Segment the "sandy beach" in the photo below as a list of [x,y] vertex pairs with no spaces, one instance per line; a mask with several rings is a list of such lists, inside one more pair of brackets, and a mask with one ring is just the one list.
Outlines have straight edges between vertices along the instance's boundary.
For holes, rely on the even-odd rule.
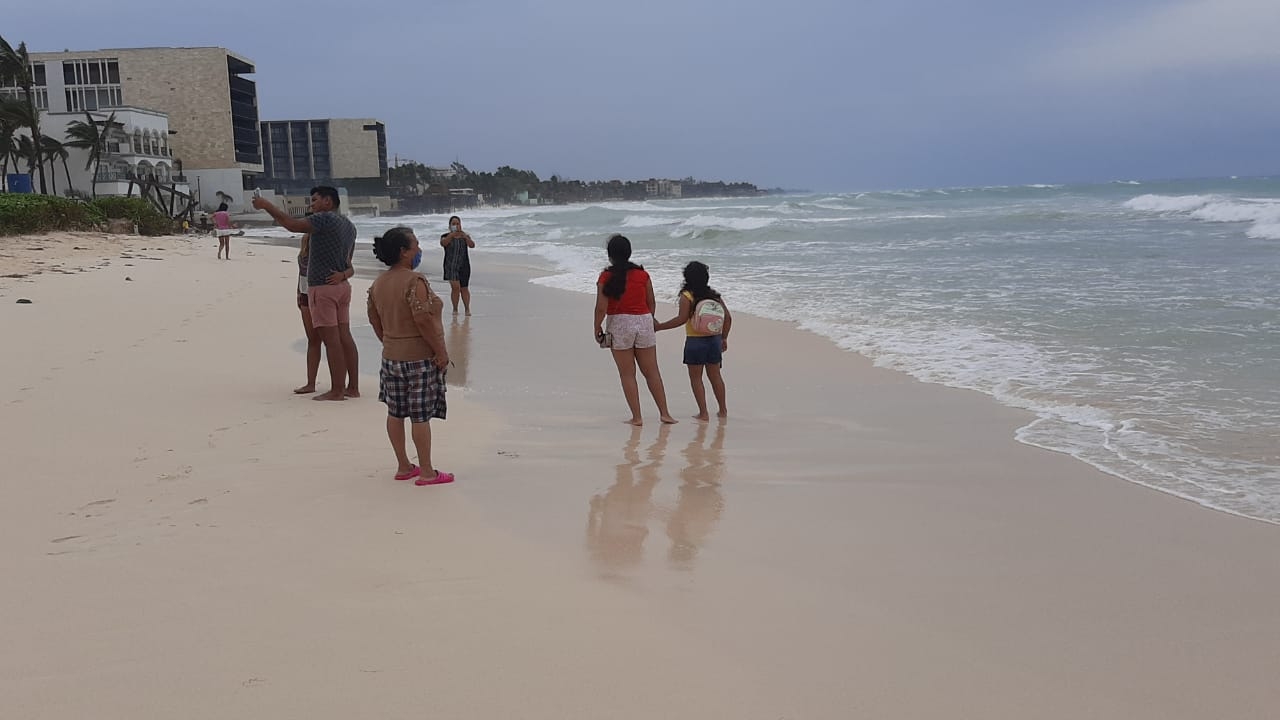
[[[0,239],[0,319],[8,336],[0,355],[4,480],[0,485],[0,617],[0,718],[270,717],[613,718],[1270,718],[1280,705],[1280,527],[1221,513],[1116,479],[1069,457],[1016,443],[1013,432],[1029,417],[975,393],[919,383],[784,323],[736,316],[725,371],[731,415],[726,422],[695,423],[676,330],[659,335],[662,370],[678,425],[661,427],[646,397],[646,427],[628,428],[613,362],[591,342],[591,297],[530,284],[538,269],[509,254],[477,257],[472,317],[445,323],[452,358],[448,421],[433,424],[437,465],[458,475],[456,485],[423,489],[396,482],[376,392],[377,348],[357,300],[353,328],[361,347],[363,399],[320,404],[290,393],[304,375],[292,249],[236,238],[231,262],[215,260],[213,239],[106,238],[91,235]],[[376,268],[361,264],[353,294],[361,299]],[[437,248],[423,263],[443,293]]]

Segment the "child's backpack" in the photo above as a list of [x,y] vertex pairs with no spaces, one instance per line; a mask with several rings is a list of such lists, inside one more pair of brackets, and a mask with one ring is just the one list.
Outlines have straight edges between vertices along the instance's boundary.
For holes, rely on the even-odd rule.
[[723,331],[723,326],[726,313],[724,305],[719,301],[708,298],[697,302],[693,310],[691,321],[694,332],[703,335],[720,335]]

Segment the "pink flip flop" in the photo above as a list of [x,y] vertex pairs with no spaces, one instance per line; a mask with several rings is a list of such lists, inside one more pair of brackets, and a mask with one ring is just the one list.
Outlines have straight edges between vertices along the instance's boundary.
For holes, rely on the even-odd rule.
[[420,476],[421,470],[419,466],[413,465],[410,471],[403,473],[396,474],[394,477],[396,481],[405,481]]
[[453,474],[438,471],[433,479],[429,479],[424,476],[419,478],[415,481],[415,485],[419,486],[434,485],[452,483],[455,479]]

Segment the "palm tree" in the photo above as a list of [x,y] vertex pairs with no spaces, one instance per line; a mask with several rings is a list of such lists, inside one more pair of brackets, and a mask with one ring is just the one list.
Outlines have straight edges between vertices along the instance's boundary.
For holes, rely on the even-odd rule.
[[[15,172],[19,172],[20,160],[30,160],[30,156],[23,148],[21,141],[28,136],[19,133],[26,125],[30,118],[29,108],[24,101],[14,98],[0,96],[0,125],[4,131],[3,137],[8,139],[9,156],[12,160]],[[33,168],[28,167],[29,174]]]
[[17,137],[16,148],[17,155],[15,161],[15,167],[17,164],[17,159],[22,159],[26,161],[28,174],[34,177],[34,169],[38,161],[39,154],[36,149],[29,135],[20,135]]
[[108,142],[119,125],[116,119],[116,113],[112,112],[105,121],[97,121],[90,113],[85,112],[86,122],[74,121],[69,124],[66,133],[68,140],[65,147],[84,149],[88,150],[88,156],[85,167],[86,171],[92,169],[91,195],[95,198],[98,170],[102,162],[111,156],[111,148]]
[[[20,87],[28,109],[28,121],[25,126],[31,129],[31,142],[40,148],[40,110],[36,109],[36,95],[32,88],[37,83],[31,72],[31,56],[27,52],[27,42],[19,42],[16,50],[4,37],[0,37],[0,80],[7,84],[11,82]],[[45,164],[40,162],[40,192],[47,192],[45,185]]]
[[[7,180],[10,160],[13,160],[15,167],[18,160],[16,138],[16,127],[5,115],[0,109],[0,190],[7,191]],[[1,104],[4,99],[0,99]]]
[[[39,112],[36,106],[33,89],[34,81],[29,54],[25,42],[20,43],[16,49],[0,35],[0,82],[7,84],[12,83],[22,90],[25,104],[29,107],[28,122],[23,124],[30,129],[33,145],[37,148],[41,147],[41,136],[39,120]],[[47,193],[46,181],[43,163],[37,163],[41,193]]]
[[52,176],[51,180],[53,193],[57,195],[56,180],[56,162],[60,161],[63,166],[67,184],[67,191],[68,195],[74,188],[70,176],[67,162],[69,155],[66,144],[48,136],[42,136],[42,156],[49,162]]

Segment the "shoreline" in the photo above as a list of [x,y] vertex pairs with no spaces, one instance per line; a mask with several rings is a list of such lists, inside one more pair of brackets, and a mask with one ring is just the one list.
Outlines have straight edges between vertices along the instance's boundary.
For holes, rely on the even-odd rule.
[[[600,717],[959,717],[1140,718],[1265,717],[1280,699],[1269,674],[1280,661],[1280,532],[1120,480],[1067,456],[1019,443],[1011,432],[1028,414],[976,393],[923,383],[783,322],[743,315],[726,358],[730,419],[696,424],[674,330],[659,335],[660,362],[677,426],[660,426],[646,396],[644,428],[628,429],[613,362],[590,341],[590,297],[530,283],[536,268],[487,256],[473,279],[475,316],[444,320],[451,354],[449,420],[433,425],[439,466],[459,474],[454,486],[412,489],[391,480],[370,332],[357,310],[364,399],[320,404],[290,394],[302,369],[291,252],[274,238],[238,244],[232,262],[215,261],[213,244],[175,242],[146,264],[118,258],[92,273],[0,281],[0,295],[20,283],[34,305],[0,304],[0,313],[22,352],[0,353],[0,368],[16,387],[0,396],[14,481],[0,485],[0,572],[22,590],[0,596],[15,631],[0,656],[0,707],[23,717],[178,715],[187,717],[396,715],[417,707],[445,716]],[[69,440],[91,467],[72,473],[57,461]],[[423,267],[439,292],[439,256],[429,252]],[[367,258],[358,259],[357,299],[371,280]]]

